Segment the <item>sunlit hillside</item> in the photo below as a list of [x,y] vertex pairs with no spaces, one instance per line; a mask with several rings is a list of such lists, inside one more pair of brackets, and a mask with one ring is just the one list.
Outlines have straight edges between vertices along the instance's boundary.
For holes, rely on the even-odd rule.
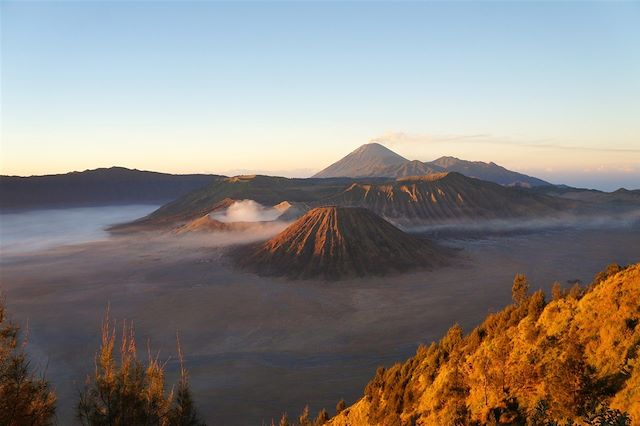
[[613,265],[598,275],[590,285],[563,290],[556,283],[549,302],[541,291],[529,294],[525,276],[516,276],[513,288],[514,303],[489,317],[467,335],[455,324],[439,342],[419,348],[415,356],[400,364],[378,369],[375,376],[366,387],[363,398],[331,420],[330,425],[454,425],[483,424],[556,425],[575,424],[640,425],[640,294],[640,263],[624,268]]

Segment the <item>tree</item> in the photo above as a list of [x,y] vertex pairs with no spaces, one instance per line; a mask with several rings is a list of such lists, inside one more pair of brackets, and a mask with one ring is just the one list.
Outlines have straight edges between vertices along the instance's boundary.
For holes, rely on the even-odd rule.
[[601,271],[595,275],[591,283],[592,287],[596,286],[607,279],[608,277],[612,276],[621,271],[625,269],[620,265],[616,263],[612,263],[607,266],[605,270]]
[[535,405],[528,414],[526,421],[526,426],[557,426],[557,423],[550,417],[548,412],[549,408],[547,403],[544,399],[540,399]]
[[545,375],[545,382],[547,394],[549,395],[550,411],[554,418],[567,419],[583,415],[589,412],[598,396],[592,386],[592,380],[590,368],[584,359],[584,348],[578,341],[577,337],[573,335],[567,335],[562,343],[562,357],[551,363]]
[[595,412],[587,416],[586,421],[586,425],[591,426],[629,426],[632,424],[628,414],[605,406]]
[[279,426],[290,426],[290,425],[286,411],[285,413],[283,413],[279,423]]
[[446,356],[449,356],[458,346],[461,343],[464,336],[464,333],[460,325],[456,323],[451,327],[449,329],[446,334],[442,339],[440,343],[440,347],[445,351]]
[[346,406],[345,400],[344,399],[340,399],[337,404],[336,407],[336,415],[340,414],[341,412],[345,410]]
[[175,399],[175,407],[172,414],[170,424],[178,426],[197,426],[204,425],[198,414],[189,388],[188,379],[188,373],[184,365],[184,359],[180,343],[179,337],[177,334],[177,348],[180,364],[180,379],[178,383],[178,387]]
[[531,295],[528,300],[528,315],[533,317],[538,318],[544,309],[546,303],[544,293],[542,290],[538,290]]
[[165,377],[164,366],[155,358],[150,355],[146,366],[138,359],[133,326],[123,322],[118,359],[115,355],[116,331],[115,321],[110,321],[108,310],[102,325],[102,339],[100,348],[96,355],[96,367],[94,375],[88,377],[85,389],[81,394],[77,407],[77,416],[81,423],[94,426],[99,425],[118,426],[131,425],[193,426],[202,424],[196,413],[188,385],[188,377],[182,361],[182,354],[179,348],[179,354],[181,361],[181,376],[176,394],[172,391],[167,394],[165,390]]
[[309,414],[309,407],[307,404],[298,418],[298,425],[301,426],[311,426],[311,422]]
[[329,421],[329,416],[326,410],[323,408],[318,414],[314,422],[314,426],[322,426],[327,422]]
[[20,338],[20,327],[8,321],[4,301],[0,296],[0,425],[31,425],[36,426],[53,424],[56,399],[55,394],[50,390],[49,383],[42,377],[36,377],[31,368],[25,349],[26,342]]
[[570,298],[578,300],[584,295],[585,291],[585,290],[582,286],[578,280],[570,289],[568,295]]
[[561,285],[558,281],[553,282],[552,291],[552,300],[556,301],[559,300],[564,297],[564,294]]
[[527,298],[529,288],[529,284],[527,279],[524,274],[516,274],[513,281],[512,292],[512,298],[514,302],[517,306],[521,306]]

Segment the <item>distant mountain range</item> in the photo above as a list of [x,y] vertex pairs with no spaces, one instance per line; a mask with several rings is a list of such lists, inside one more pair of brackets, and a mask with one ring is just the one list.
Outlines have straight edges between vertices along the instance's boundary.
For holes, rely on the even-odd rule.
[[297,179],[256,175],[230,177],[204,174],[177,175],[113,167],[54,175],[24,177],[0,176],[0,211],[25,209],[134,204],[166,204],[150,216],[141,220],[139,224],[156,226],[169,223],[185,223],[205,216],[221,202],[249,199],[270,207],[285,202],[295,203],[297,207],[287,213],[288,219],[294,219],[293,211],[301,213],[311,208],[328,204],[359,206],[370,208],[386,218],[416,218],[432,220],[489,217],[513,217],[522,214],[534,215],[558,210],[579,202],[636,208],[640,203],[640,191],[622,189],[610,193],[550,184],[539,179],[508,170],[493,163],[472,162],[444,156],[432,162],[410,161],[379,144],[371,143],[361,147],[311,178]]
[[[265,176],[243,176],[216,180],[207,186],[192,192],[160,208],[148,216],[130,224],[115,226],[114,230],[123,231],[141,228],[149,229],[183,225],[210,213],[226,208],[235,201],[250,199],[267,206],[274,206],[282,202],[294,206],[299,215],[314,207],[330,206],[349,207],[363,207],[397,224],[445,223],[476,220],[527,217],[543,217],[573,211],[582,202],[534,192],[530,189],[507,187],[473,178],[454,172],[395,179],[383,178],[362,178],[293,179]],[[288,219],[296,218],[289,213]]]
[[92,206],[122,204],[159,204],[168,202],[221,178],[220,176],[200,174],[178,175],[136,170],[119,167],[112,167],[62,174],[26,177],[10,176],[0,176],[0,210],[81,206]]
[[317,178],[342,177],[360,178],[365,177],[398,177],[417,176],[445,172],[457,172],[469,177],[473,177],[502,185],[532,187],[550,185],[550,183],[540,179],[509,170],[492,162],[468,161],[452,157],[442,157],[430,162],[423,162],[416,160],[408,160],[380,144],[376,143],[371,143],[362,146],[335,163],[313,176]]
[[581,201],[592,203],[604,203],[621,206],[636,205],[640,204],[640,189],[628,190],[623,188],[610,192],[606,192],[590,189],[575,188],[562,185],[557,186],[537,187],[532,191],[538,193],[565,199]]
[[399,178],[395,181],[379,184],[353,183],[345,191],[321,201],[331,205],[364,207],[373,211],[383,217],[400,223],[419,221],[432,223],[453,221],[524,217],[541,217],[569,211],[578,204],[574,201],[552,197],[547,195],[534,193],[526,189],[505,187],[494,183],[468,177],[456,172],[448,172],[428,175]]

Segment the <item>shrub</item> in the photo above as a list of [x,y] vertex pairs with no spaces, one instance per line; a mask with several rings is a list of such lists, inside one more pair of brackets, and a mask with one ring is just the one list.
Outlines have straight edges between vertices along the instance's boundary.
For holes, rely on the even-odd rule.
[[119,358],[115,356],[116,340],[116,322],[109,320],[108,310],[102,325],[101,345],[96,355],[96,365],[94,374],[88,377],[85,389],[81,394],[77,407],[77,417],[85,425],[150,425],[173,426],[194,426],[202,424],[195,409],[189,389],[187,372],[184,367],[181,349],[178,343],[178,350],[181,366],[181,375],[176,391],[166,392],[164,365],[150,355],[146,366],[138,359],[133,326],[123,322],[119,348]]
[[27,355],[25,351],[26,342],[20,338],[20,327],[8,321],[4,301],[0,297],[0,425],[31,425],[36,426],[53,424],[55,412],[56,398],[47,381],[44,377],[39,377],[33,372]]

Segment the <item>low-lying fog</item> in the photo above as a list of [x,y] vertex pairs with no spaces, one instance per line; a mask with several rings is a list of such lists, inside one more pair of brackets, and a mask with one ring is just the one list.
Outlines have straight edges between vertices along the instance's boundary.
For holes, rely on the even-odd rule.
[[59,209],[34,210],[11,213],[0,213],[0,254],[4,255],[14,253],[57,246],[64,244],[77,243],[107,238],[109,234],[103,230],[109,225],[116,223],[128,222],[146,215],[158,208],[158,205],[126,205],[124,206],[86,207]]
[[586,214],[582,215],[568,214],[542,218],[529,218],[495,219],[435,224],[437,225],[418,225],[414,223],[400,222],[396,224],[407,232],[433,237],[441,238],[445,237],[452,238],[456,236],[467,237],[480,237],[490,235],[521,234],[543,231],[568,229],[581,230],[614,229],[634,227],[640,227],[640,210],[612,212],[608,214]]
[[[261,233],[190,235],[139,235],[106,238],[95,229],[98,240],[85,242],[19,253],[4,251],[0,263],[1,287],[13,318],[29,326],[29,348],[36,365],[45,368],[59,395],[59,424],[71,424],[78,390],[93,367],[93,354],[99,343],[99,328],[105,308],[110,302],[112,318],[133,320],[141,349],[148,344],[166,358],[171,380],[175,374],[175,333],[179,330],[193,389],[200,409],[210,424],[235,425],[258,425],[280,416],[283,411],[295,416],[308,402],[312,411],[325,407],[331,411],[342,396],[350,403],[357,399],[378,365],[388,365],[411,355],[419,343],[438,338],[456,321],[468,330],[482,320],[486,314],[509,303],[511,283],[514,273],[526,272],[534,288],[549,290],[554,280],[587,282],[610,262],[628,263],[640,260],[640,226],[635,222],[620,222],[618,226],[575,228],[533,228],[527,233],[485,235],[476,230],[472,239],[437,236],[439,242],[464,249],[452,267],[391,277],[347,280],[338,282],[292,281],[259,277],[233,269],[224,256],[226,245],[266,238],[284,227],[284,223],[262,228]],[[39,234],[36,216],[51,223],[55,216],[40,212],[21,223],[17,216],[12,222],[2,221],[2,236],[18,232],[4,228],[10,223],[31,239]],[[82,214],[73,213],[62,222],[72,230],[74,222],[86,223]]]

